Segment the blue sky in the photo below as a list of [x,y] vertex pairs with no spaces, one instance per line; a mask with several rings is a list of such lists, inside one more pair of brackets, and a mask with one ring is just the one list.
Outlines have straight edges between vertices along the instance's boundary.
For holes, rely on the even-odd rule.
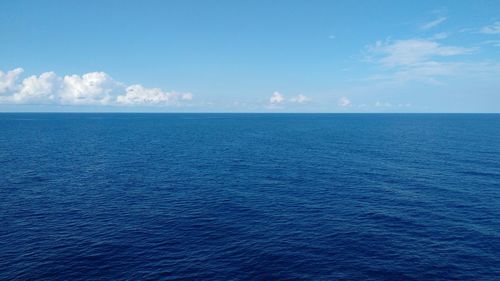
[[235,1],[3,1],[0,5],[0,111],[143,111],[166,112],[500,112],[500,1]]

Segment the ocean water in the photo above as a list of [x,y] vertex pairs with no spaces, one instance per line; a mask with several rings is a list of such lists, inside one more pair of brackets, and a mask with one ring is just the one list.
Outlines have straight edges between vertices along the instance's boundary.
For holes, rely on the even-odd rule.
[[448,114],[132,114],[0,114],[0,280],[500,280],[500,115]]

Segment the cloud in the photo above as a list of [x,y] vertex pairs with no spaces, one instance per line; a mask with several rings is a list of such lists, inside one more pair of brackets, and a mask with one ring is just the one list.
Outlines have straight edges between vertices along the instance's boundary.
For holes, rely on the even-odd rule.
[[375,103],[375,107],[391,107],[392,105],[391,103],[387,102],[382,102],[378,101]]
[[442,33],[438,33],[434,35],[433,35],[431,39],[436,40],[440,40],[445,39],[449,36],[448,33],[444,32],[440,32]]
[[269,108],[278,108],[282,107],[287,104],[291,103],[298,104],[303,104],[308,103],[311,99],[308,97],[302,94],[300,94],[291,98],[286,98],[284,95],[277,91],[274,91],[269,99]]
[[157,88],[147,88],[139,84],[127,86],[126,84],[116,81],[107,74],[103,72],[93,72],[82,75],[69,75],[61,77],[53,72],[45,72],[38,76],[34,75],[26,78],[19,82],[19,78],[23,71],[20,67],[6,73],[0,71],[0,103],[15,104],[43,104],[66,105],[92,105],[97,106],[101,105],[116,106],[124,105],[149,106],[160,106],[177,105],[183,101],[192,100],[193,96],[189,93],[166,92]]
[[299,95],[291,98],[290,101],[294,103],[301,103],[299,104],[305,103],[309,101],[310,101],[310,97],[309,99],[307,96],[300,94]]
[[270,104],[274,105],[281,104],[285,101],[285,100],[284,96],[280,93],[276,91],[277,92],[273,92],[273,93],[269,99]]
[[[463,72],[464,67],[475,68],[483,67],[478,63],[466,63],[458,60],[453,61],[451,58],[474,53],[477,49],[457,46],[451,46],[443,45],[431,39],[415,39],[378,41],[373,45],[368,47],[369,61],[379,64],[382,68],[379,74],[371,76],[368,80],[375,80],[390,84],[399,84],[411,81],[418,81],[430,84],[442,84],[438,79],[439,77],[456,75]],[[492,67],[483,65],[487,69]]]
[[56,102],[57,97],[57,93],[59,93],[63,84],[61,78],[57,76],[54,72],[46,72],[37,77],[33,75],[23,80],[21,84],[17,88],[17,89],[11,97],[12,101],[16,103],[29,103],[48,104]]
[[103,72],[91,72],[93,73],[88,73],[81,76],[77,75],[66,76],[62,79],[63,81],[61,89],[58,93],[62,104],[85,105],[109,105],[115,101],[114,94],[122,91],[122,84],[113,80],[110,76]]
[[500,40],[490,40],[482,42],[482,44],[495,46],[496,47],[500,47]]
[[370,53],[376,57],[377,62],[385,66],[389,67],[413,65],[419,63],[425,62],[434,57],[447,57],[468,54],[472,53],[475,49],[455,46],[444,46],[435,41],[427,39],[407,39],[408,40],[385,41],[387,42],[378,41],[372,46],[368,47]]
[[180,101],[192,100],[192,94],[188,93],[165,92],[158,88],[145,88],[140,85],[133,85],[126,88],[126,93],[117,97],[117,101],[119,104],[132,105],[159,105],[163,104],[176,103]]
[[351,101],[346,97],[341,97],[338,101],[338,105],[342,107],[348,107],[352,105]]
[[439,17],[434,20],[423,24],[420,27],[420,29],[425,30],[427,30],[435,27],[439,25],[448,19],[446,18],[448,17]]
[[492,24],[488,26],[483,26],[485,27],[480,28],[479,32],[485,34],[500,34],[500,21],[497,21]]
[[0,71],[0,94],[1,94],[12,91],[15,88],[17,80],[24,70],[21,68],[16,68],[16,69],[9,71],[6,73]]
[[407,67],[398,68],[390,72],[385,72],[381,74],[373,75],[368,78],[369,81],[377,81],[380,86],[401,86],[408,82],[414,81],[434,85],[444,85],[440,78],[448,77],[461,78],[467,79],[469,81],[473,80],[485,81],[483,80],[497,79],[500,72],[500,63],[492,62],[443,62],[429,61],[427,62]]

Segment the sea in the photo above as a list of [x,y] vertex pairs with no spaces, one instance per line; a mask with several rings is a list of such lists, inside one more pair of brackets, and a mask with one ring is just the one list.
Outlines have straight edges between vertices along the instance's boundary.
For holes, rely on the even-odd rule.
[[2,113],[0,117],[0,280],[500,280],[500,114],[196,114],[86,113]]

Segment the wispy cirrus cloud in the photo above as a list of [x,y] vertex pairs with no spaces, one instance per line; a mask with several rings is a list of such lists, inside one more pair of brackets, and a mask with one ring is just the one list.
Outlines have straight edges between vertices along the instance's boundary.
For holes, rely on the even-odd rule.
[[[429,37],[415,37],[407,39],[392,39],[380,40],[366,47],[366,60],[379,66],[378,70],[368,80],[395,85],[413,81],[423,82],[429,84],[443,84],[443,77],[459,77],[466,76],[470,79],[490,79],[498,74],[500,62],[489,60],[480,60],[473,55],[481,53],[481,46],[486,44],[497,46],[498,42],[494,40],[479,42],[468,41],[469,46],[452,45],[444,43],[452,35],[448,32],[440,32]],[[448,18],[442,15],[442,9],[432,12],[438,16],[434,20],[421,24],[420,29],[429,30],[445,22]],[[500,22],[497,21],[481,28],[467,29],[471,32],[487,34],[500,34]]]
[[193,96],[189,93],[166,92],[158,88],[147,88],[139,84],[129,85],[117,81],[112,78],[105,72],[92,72],[81,75],[73,75],[59,76],[53,72],[46,72],[39,75],[33,75],[23,79],[21,76],[24,72],[22,68],[18,68],[13,70],[5,72],[0,71],[0,103],[9,104],[38,104],[71,105],[114,106],[163,106],[178,105],[182,102],[192,100]]
[[441,33],[434,34],[431,38],[431,40],[440,40],[445,39],[450,35],[446,32],[439,32]]
[[374,45],[368,46],[368,50],[371,57],[375,59],[375,61],[384,66],[388,67],[407,66],[411,66],[416,64],[428,62],[435,58],[455,56],[469,54],[475,51],[477,49],[457,46],[445,46],[434,40],[413,38],[415,39],[400,40],[390,41],[392,40],[381,41],[377,41]]
[[447,20],[447,17],[441,16],[431,21],[425,23],[419,26],[421,30],[426,30],[431,29],[435,27],[436,27],[441,24]]
[[500,40],[486,40],[488,41],[484,41],[480,44],[487,45],[491,45],[496,47],[500,47]]
[[479,29],[479,33],[488,34],[500,34],[500,21],[497,21],[491,24],[492,25],[485,26]]
[[456,46],[444,45],[437,41],[438,39],[429,39],[413,38],[411,39],[378,41],[374,44],[367,47],[369,60],[377,64],[382,67],[381,74],[372,75],[369,80],[385,80],[391,83],[401,83],[409,81],[419,81],[434,84],[439,84],[438,77],[447,76],[452,75],[458,71],[463,63],[455,58],[474,53],[478,49],[474,48]]

